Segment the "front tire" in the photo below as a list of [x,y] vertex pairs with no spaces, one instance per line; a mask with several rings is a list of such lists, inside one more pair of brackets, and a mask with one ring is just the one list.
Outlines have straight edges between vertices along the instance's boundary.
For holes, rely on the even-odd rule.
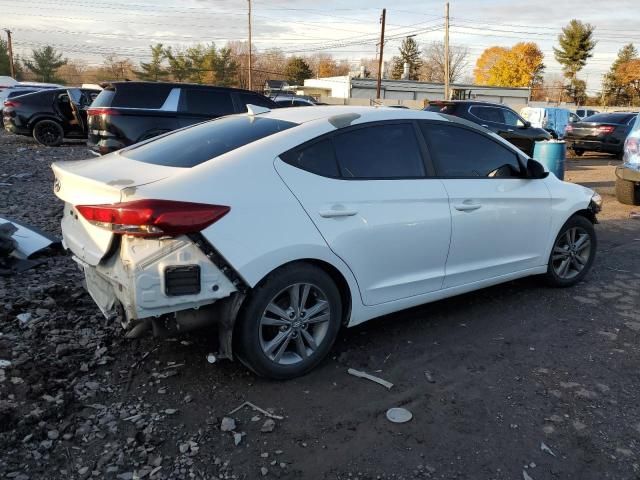
[[33,138],[41,144],[50,147],[58,146],[63,142],[64,136],[64,132],[62,126],[54,120],[41,120],[34,125],[33,132]]
[[546,275],[546,282],[553,287],[569,287],[581,281],[589,271],[594,261],[597,245],[597,240],[593,224],[585,217],[578,215],[574,215],[564,224],[555,240],[548,262],[548,269]]
[[583,155],[584,154],[584,150],[580,149],[575,149],[574,147],[573,151],[574,150],[575,155],[579,157]]
[[340,293],[330,276],[318,267],[303,263],[298,263],[283,267],[273,272],[253,290],[239,313],[237,328],[234,338],[238,349],[238,358],[249,368],[258,375],[278,380],[292,379],[308,372],[320,363],[330,351],[341,325],[342,307]]

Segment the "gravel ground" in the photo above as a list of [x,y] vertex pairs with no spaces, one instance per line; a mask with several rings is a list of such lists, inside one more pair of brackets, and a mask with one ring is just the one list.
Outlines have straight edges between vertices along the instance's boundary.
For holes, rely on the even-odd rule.
[[[43,264],[15,277],[0,277],[0,359],[11,363],[0,370],[0,478],[24,479],[160,479],[257,478],[380,479],[640,479],[640,412],[638,408],[640,345],[640,220],[629,217],[634,208],[619,205],[612,196],[614,160],[587,156],[568,161],[568,179],[599,189],[606,201],[598,231],[600,242],[598,256],[588,279],[572,289],[554,290],[543,287],[537,279],[525,279],[406,311],[342,332],[330,358],[308,376],[286,383],[261,380],[233,362],[207,363],[207,354],[215,349],[215,334],[207,331],[171,339],[124,340],[119,326],[107,323],[82,288],[82,278],[71,258],[58,251],[43,257]],[[0,213],[58,235],[61,206],[52,193],[51,161],[88,157],[83,145],[46,149],[28,139],[0,133]],[[384,418],[385,411],[395,405],[410,409],[415,417],[408,424],[393,425]],[[349,367],[371,372],[395,384],[391,390],[346,374]],[[228,414],[247,400],[283,419],[273,419],[248,407]]]

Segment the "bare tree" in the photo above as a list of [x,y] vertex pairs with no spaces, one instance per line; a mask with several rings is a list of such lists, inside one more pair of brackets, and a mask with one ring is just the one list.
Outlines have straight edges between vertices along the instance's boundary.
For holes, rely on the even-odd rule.
[[[423,51],[423,63],[420,78],[419,80],[436,83],[444,83],[445,59],[443,42],[435,41],[425,47]],[[469,64],[468,58],[469,52],[467,48],[462,46],[451,45],[449,48],[449,81],[452,83],[456,82],[462,78]]]

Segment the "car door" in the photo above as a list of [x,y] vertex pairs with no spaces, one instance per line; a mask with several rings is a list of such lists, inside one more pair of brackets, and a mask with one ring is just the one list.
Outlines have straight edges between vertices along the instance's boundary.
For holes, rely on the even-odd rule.
[[178,105],[178,123],[180,128],[204,121],[214,118],[235,113],[235,109],[230,90],[210,88],[184,87],[182,91]]
[[334,253],[348,265],[357,280],[364,305],[373,305],[434,291],[442,287],[445,263],[451,234],[451,221],[447,197],[442,181],[426,176],[423,154],[424,144],[414,122],[376,122],[344,128],[284,154],[276,162],[277,171],[299,201]]
[[446,266],[445,288],[467,284],[526,270],[546,264],[545,248],[549,240],[551,220],[551,199],[549,191],[543,180],[524,178],[517,153],[497,139],[468,127],[451,123],[421,121],[421,129],[426,138],[437,176],[442,180],[449,197],[452,222],[452,239]]
[[533,148],[536,138],[539,133],[534,130],[524,119],[511,110],[506,108],[499,108],[502,112],[504,119],[505,128],[501,131],[498,134],[527,154],[529,156],[533,154]]

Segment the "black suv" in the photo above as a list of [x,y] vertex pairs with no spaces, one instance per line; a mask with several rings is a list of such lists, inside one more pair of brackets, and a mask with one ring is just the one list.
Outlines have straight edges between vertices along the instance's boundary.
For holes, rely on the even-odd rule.
[[194,84],[142,82],[113,82],[101,85],[105,88],[92,104],[88,111],[89,134],[87,143],[93,152],[105,154],[144,140],[190,125],[222,116],[247,111],[246,104],[270,108],[278,108],[277,104],[263,95],[247,90]]
[[65,138],[72,139],[80,139],[87,138],[86,120],[87,114],[87,108],[98,94],[99,90],[79,88],[54,88],[31,93],[6,100],[2,109],[4,126],[8,132],[20,135],[32,136],[40,143],[47,146],[59,146]]
[[524,152],[529,156],[533,155],[535,141],[548,140],[553,137],[544,129],[532,127],[530,122],[526,121],[514,111],[505,105],[486,102],[472,101],[433,101],[424,110],[443,113],[463,118],[486,128],[501,136]]

